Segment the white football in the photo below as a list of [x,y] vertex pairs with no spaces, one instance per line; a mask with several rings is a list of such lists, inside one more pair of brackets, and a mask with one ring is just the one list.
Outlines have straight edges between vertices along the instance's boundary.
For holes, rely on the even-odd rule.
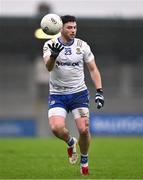
[[55,35],[59,33],[63,25],[61,18],[56,14],[48,14],[44,16],[41,20],[40,27],[41,25],[41,27],[44,32],[45,33],[49,35]]

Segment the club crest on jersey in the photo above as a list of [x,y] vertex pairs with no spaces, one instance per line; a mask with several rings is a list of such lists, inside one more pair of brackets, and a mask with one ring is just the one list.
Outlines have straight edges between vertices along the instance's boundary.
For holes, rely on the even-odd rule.
[[82,53],[80,48],[78,46],[76,49],[76,54],[81,54]]
[[72,53],[71,48],[65,48],[65,55],[71,55]]

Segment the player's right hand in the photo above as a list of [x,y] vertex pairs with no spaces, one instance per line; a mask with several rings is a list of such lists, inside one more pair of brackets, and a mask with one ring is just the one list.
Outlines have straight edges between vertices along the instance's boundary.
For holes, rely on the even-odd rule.
[[49,56],[55,59],[57,58],[59,54],[64,48],[62,45],[63,44],[55,43],[57,44],[53,43],[51,44],[53,45],[48,44],[49,49],[50,47],[51,52],[51,56]]

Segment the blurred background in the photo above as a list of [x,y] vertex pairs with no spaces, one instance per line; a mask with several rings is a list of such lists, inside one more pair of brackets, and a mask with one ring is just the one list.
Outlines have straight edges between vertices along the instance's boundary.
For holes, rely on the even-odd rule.
[[[143,73],[142,69],[143,63],[143,0],[46,0],[0,0],[0,137],[19,137],[23,136],[32,137],[51,137],[52,135],[48,125],[47,117],[48,97],[48,74],[42,60],[42,50],[44,43],[47,39],[37,39],[34,32],[40,27],[40,21],[43,16],[48,13],[56,13],[59,15],[71,14],[77,17],[78,29],[77,37],[87,41],[96,57],[96,61],[102,76],[105,99],[105,107],[101,110],[97,110],[94,101],[95,89],[92,83],[88,72],[85,65],[85,79],[90,91],[90,127],[92,135],[143,135]],[[72,134],[77,135],[77,133],[71,114],[67,115],[67,127],[71,130]]]

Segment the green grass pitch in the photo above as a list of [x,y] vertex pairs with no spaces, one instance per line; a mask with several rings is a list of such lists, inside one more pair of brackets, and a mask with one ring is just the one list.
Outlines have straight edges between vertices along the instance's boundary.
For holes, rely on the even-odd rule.
[[43,139],[37,138],[28,138],[26,139],[22,138],[10,139],[6,138],[0,139],[0,179],[143,179],[143,138],[141,137],[93,137],[91,143],[89,154],[89,159],[90,175],[85,177],[81,176],[79,170],[79,162],[75,165],[71,165],[68,163],[66,151],[66,144],[60,140],[55,138],[51,139],[47,138]]

